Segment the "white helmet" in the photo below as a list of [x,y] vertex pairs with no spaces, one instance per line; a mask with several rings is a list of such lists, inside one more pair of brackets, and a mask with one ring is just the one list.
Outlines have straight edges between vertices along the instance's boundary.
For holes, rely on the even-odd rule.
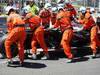
[[66,3],[70,3],[70,1],[68,0],[63,1]]
[[57,3],[60,3],[61,1],[62,0],[57,0]]
[[58,4],[58,10],[63,9],[64,9],[64,4]]
[[80,6],[80,11],[85,10],[86,12],[86,8],[82,6],[81,8]]
[[86,8],[85,7],[81,7],[80,10],[81,13],[85,13],[86,12]]
[[52,5],[50,3],[46,3],[44,7],[44,8],[48,10],[52,8]]
[[30,12],[30,10],[29,10],[25,8],[24,10],[23,8],[23,13],[27,13],[26,14]]
[[64,4],[59,4],[56,6],[60,7],[64,7]]
[[93,13],[95,12],[95,9],[94,8],[90,8],[90,12]]
[[9,6],[5,8],[5,14],[8,14],[9,10],[13,8],[14,7]]
[[56,8],[58,7],[54,7],[50,10],[52,10],[52,12],[56,13],[58,9]]

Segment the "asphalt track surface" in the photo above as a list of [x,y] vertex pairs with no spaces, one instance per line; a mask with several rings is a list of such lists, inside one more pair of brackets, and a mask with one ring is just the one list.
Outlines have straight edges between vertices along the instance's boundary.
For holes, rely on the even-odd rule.
[[75,62],[71,63],[67,63],[66,61],[67,59],[63,52],[59,52],[55,54],[53,54],[52,52],[51,57],[49,60],[40,60],[38,57],[38,60],[26,59],[25,58],[24,65],[23,67],[18,66],[18,61],[17,57],[14,58],[15,64],[16,65],[12,66],[9,67],[6,65],[7,59],[0,59],[0,75],[100,75],[100,57],[93,59],[92,60],[91,55],[87,55],[83,57],[77,57],[75,58]]

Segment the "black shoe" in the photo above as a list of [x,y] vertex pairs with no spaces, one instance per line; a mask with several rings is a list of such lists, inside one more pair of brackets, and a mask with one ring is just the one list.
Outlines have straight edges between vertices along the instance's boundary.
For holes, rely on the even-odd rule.
[[24,62],[20,61],[19,64],[20,67],[23,67],[24,66]]
[[93,53],[91,57],[93,59],[97,58],[96,57],[96,53]]
[[14,65],[13,64],[14,62],[12,60],[8,60],[7,65],[8,66]]

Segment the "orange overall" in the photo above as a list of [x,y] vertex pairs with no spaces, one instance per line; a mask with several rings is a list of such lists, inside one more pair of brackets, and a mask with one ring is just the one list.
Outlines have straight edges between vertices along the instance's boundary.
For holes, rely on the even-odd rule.
[[54,25],[56,21],[56,16],[57,14],[56,13],[52,13],[51,16],[51,21],[52,25]]
[[98,37],[98,31],[99,27],[98,26],[94,26],[93,28],[92,26],[90,38],[91,38],[91,45],[90,45],[93,52],[94,53],[98,52],[97,51],[96,47],[98,46],[100,49],[100,41]]
[[95,22],[93,18],[89,12],[88,11],[85,15],[85,20],[83,22],[84,24],[83,29],[86,30],[90,30],[90,34],[91,44],[90,45],[93,52],[94,53],[98,52],[96,50],[96,46],[99,46],[100,47],[99,43],[100,45],[99,41],[98,36],[97,32],[98,34],[98,28],[95,24]]
[[84,23],[83,29],[86,30],[87,30],[94,26],[95,22],[92,16],[91,16],[90,12],[86,12],[85,17],[83,20],[83,25]]
[[71,23],[70,16],[66,16],[66,13],[63,11],[62,11],[58,13],[57,16],[57,20],[54,26],[54,28],[60,27],[62,32],[63,32],[61,43],[61,45],[64,49],[64,51],[66,55],[66,57],[67,55],[69,59],[73,58],[73,56],[71,52],[70,42],[72,39],[73,35],[73,31]]
[[74,8],[71,4],[65,4],[65,11],[66,9],[70,10],[70,11],[73,16],[77,16],[75,15],[77,14],[75,9]]
[[40,15],[42,25],[46,27],[49,27],[50,22],[51,18],[51,12],[48,10],[44,10],[46,9],[42,10],[41,10],[39,14],[39,17]]
[[15,42],[17,42],[18,47],[19,51],[19,57],[20,61],[24,61],[24,46],[23,46],[26,36],[25,28],[24,25],[25,23],[24,22],[18,14],[14,13],[12,15],[11,13],[7,19],[8,25],[7,23],[8,29],[8,33],[9,31],[7,38],[5,42],[5,46],[6,54],[7,58],[11,59],[12,57],[11,52],[11,48],[10,50],[11,45]]
[[79,21],[81,24],[85,24],[84,23],[85,14],[80,14],[78,19],[78,23]]
[[43,26],[40,26],[40,17],[36,16],[33,16],[32,13],[28,13],[26,16],[26,20],[25,21],[27,24],[28,22],[30,27],[33,31],[33,36],[31,44],[33,54],[34,53],[36,53],[36,44],[38,41],[39,44],[42,48],[45,54],[48,54],[48,50],[44,39],[44,30]]

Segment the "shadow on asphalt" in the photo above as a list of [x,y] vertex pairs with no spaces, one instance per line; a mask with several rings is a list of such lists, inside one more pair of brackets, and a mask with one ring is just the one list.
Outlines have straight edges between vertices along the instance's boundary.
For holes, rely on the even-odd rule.
[[84,62],[89,60],[89,57],[79,57],[74,59],[76,63],[77,62]]
[[28,62],[24,62],[22,67],[21,65],[20,67],[19,62],[19,61],[15,61],[12,65],[8,66],[9,67],[17,68],[18,67],[30,68],[37,69],[48,67],[46,65],[42,63],[38,63]]
[[24,63],[23,67],[28,68],[33,68],[38,69],[47,67],[45,64],[41,63],[36,63],[28,62],[24,62]]
[[[66,56],[64,52],[62,51],[63,52],[58,52],[54,51],[56,52],[51,51],[50,53],[49,51],[50,58],[47,60],[59,60],[61,58],[66,58]],[[40,59],[43,55],[43,54],[42,52],[40,55]]]

